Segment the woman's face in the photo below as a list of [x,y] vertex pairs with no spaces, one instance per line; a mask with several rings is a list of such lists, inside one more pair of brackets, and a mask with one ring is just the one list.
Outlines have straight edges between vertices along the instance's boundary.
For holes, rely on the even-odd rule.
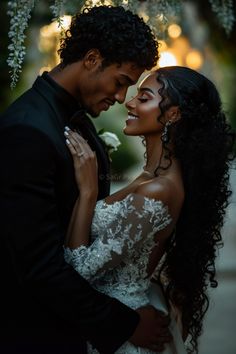
[[154,73],[149,75],[143,80],[138,88],[138,92],[137,95],[125,104],[128,111],[128,118],[126,121],[126,125],[123,130],[126,135],[133,135],[135,136],[142,135],[146,136],[147,135],[159,133],[163,130],[163,125],[157,119],[161,112],[160,111],[159,105],[162,99],[158,92],[160,88],[160,84],[156,81],[156,73]]

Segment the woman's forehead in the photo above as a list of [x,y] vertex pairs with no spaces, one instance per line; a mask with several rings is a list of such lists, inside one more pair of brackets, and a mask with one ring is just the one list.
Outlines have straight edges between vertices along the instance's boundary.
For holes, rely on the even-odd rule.
[[148,88],[155,92],[156,93],[158,93],[159,87],[160,89],[160,84],[157,80],[157,74],[155,73],[150,73],[142,80],[138,87],[139,91],[141,89]]

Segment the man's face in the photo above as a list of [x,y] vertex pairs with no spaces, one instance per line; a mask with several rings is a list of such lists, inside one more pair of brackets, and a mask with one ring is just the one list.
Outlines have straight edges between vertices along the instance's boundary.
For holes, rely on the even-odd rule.
[[128,87],[135,84],[138,80],[144,69],[136,66],[134,63],[129,62],[121,64],[112,64],[103,68],[102,66],[102,62],[99,62],[93,69],[88,71],[86,79],[82,84],[80,82],[79,94],[79,98],[82,104],[90,115],[93,117],[97,117],[101,112],[108,110],[110,106],[116,102],[123,103],[125,99]]

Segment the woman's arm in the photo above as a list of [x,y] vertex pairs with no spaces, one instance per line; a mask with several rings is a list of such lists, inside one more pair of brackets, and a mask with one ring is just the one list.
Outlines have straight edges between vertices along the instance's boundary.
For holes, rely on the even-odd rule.
[[[104,272],[113,269],[117,266],[132,253],[134,248],[138,249],[147,238],[155,244],[154,237],[158,231],[163,229],[170,224],[171,220],[167,208],[163,205],[161,201],[156,201],[137,194],[130,194],[123,200],[110,205],[104,204],[104,208],[102,214],[102,218],[98,220],[99,224],[99,233],[93,243],[88,246],[83,245],[75,249],[65,248],[65,258],[67,262],[73,266],[75,270],[81,274],[86,279],[91,282],[102,276]],[[105,220],[109,220],[108,224]]]
[[[128,199],[118,203],[120,206],[116,211],[117,219],[109,224],[90,246],[88,245],[89,233],[96,201],[97,193],[97,171],[94,161],[95,154],[91,154],[91,161],[85,153],[88,146],[84,140],[75,133],[68,130],[66,135],[68,146],[72,154],[75,166],[75,174],[77,183],[80,190],[80,196],[75,205],[71,219],[70,226],[68,230],[68,241],[64,250],[64,255],[67,262],[73,266],[73,268],[85,278],[91,282],[105,270],[116,267],[120,263],[127,252],[142,241],[142,233],[146,237],[154,235],[157,231],[169,224],[170,220],[167,210],[161,203],[153,200],[145,201],[143,196],[134,196],[128,195]],[[168,328],[169,319],[160,314],[151,307],[148,307],[136,310],[140,317],[140,322],[130,340],[135,346],[141,346],[153,349],[153,343],[160,339],[159,336],[164,333],[166,334],[166,342],[171,340]],[[141,225],[143,221],[142,219],[146,220],[143,229]],[[164,347],[158,344],[155,349]],[[147,210],[144,209],[147,203]]]
[[79,197],[76,201],[70,221],[67,233],[65,245],[71,249],[77,248],[80,246],[89,244],[89,239],[90,231],[94,210],[96,203],[98,192],[97,162],[95,153],[90,148],[86,141],[76,133],[67,128],[66,129],[65,133],[67,145],[72,155],[74,164],[76,182],[80,191]]
[[82,245],[88,245],[89,243],[90,228],[91,226],[96,200],[92,196],[88,195],[87,197],[79,197],[76,201],[70,221],[69,226],[66,237],[65,246],[73,249],[78,247]]

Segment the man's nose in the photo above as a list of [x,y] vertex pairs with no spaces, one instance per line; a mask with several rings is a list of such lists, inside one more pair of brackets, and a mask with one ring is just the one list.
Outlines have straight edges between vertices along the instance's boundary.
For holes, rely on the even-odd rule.
[[127,91],[128,88],[124,88],[120,89],[116,94],[115,97],[116,101],[120,103],[120,104],[124,102],[126,97]]

